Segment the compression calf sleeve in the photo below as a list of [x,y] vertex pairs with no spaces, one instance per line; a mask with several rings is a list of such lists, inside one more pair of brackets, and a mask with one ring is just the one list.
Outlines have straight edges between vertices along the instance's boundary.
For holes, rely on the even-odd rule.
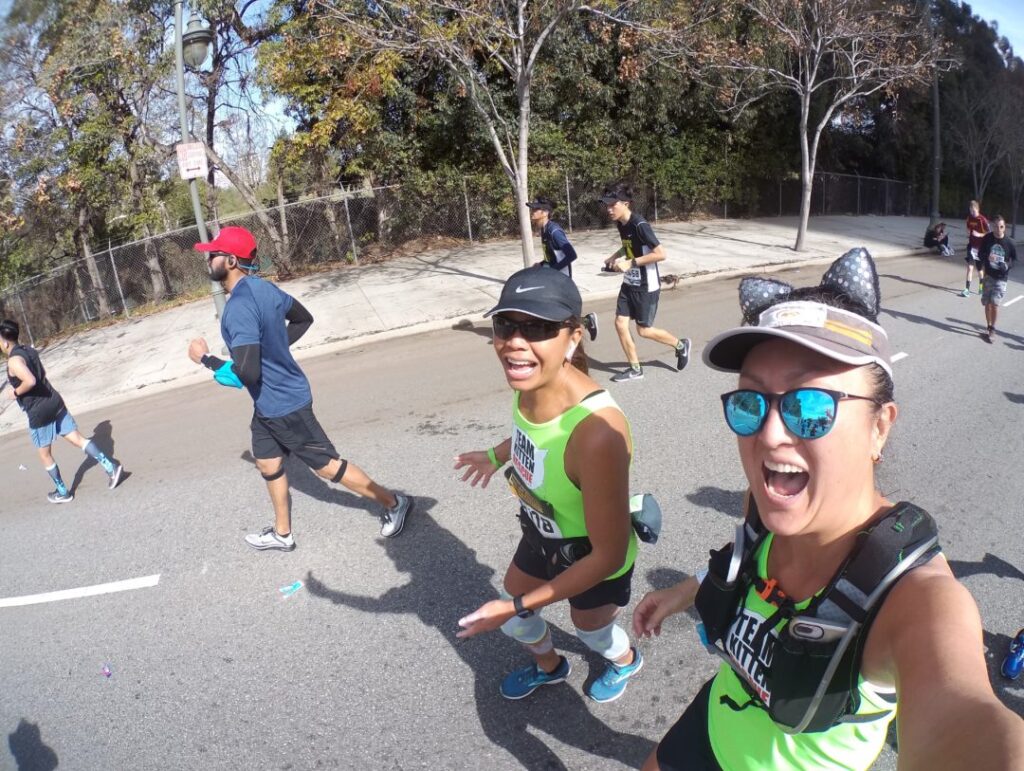
[[113,473],[114,466],[110,459],[97,447],[91,438],[83,448],[84,452],[91,457],[96,460],[99,465],[109,474]]
[[51,466],[45,468],[47,472],[55,484],[58,492],[62,495],[67,495],[67,488],[61,476],[58,465],[55,463]]

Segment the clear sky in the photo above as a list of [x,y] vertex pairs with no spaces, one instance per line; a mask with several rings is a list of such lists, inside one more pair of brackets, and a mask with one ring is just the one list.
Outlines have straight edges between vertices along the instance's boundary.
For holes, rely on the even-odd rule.
[[1021,5],[1021,0],[976,0],[968,3],[974,15],[990,22],[997,21],[999,34],[1007,38],[1010,42],[1017,57],[1024,59],[1024,9]]

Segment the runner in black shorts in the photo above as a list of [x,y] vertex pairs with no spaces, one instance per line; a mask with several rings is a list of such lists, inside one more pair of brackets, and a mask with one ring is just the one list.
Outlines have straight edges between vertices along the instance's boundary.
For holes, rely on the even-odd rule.
[[623,273],[623,282],[617,302],[615,326],[629,366],[624,371],[613,376],[611,381],[618,382],[642,379],[643,372],[629,328],[630,319],[635,322],[639,336],[673,347],[676,357],[677,370],[684,369],[689,360],[690,342],[688,338],[677,338],[665,330],[654,327],[660,293],[660,277],[657,263],[665,259],[665,252],[648,222],[631,210],[632,193],[629,187],[622,183],[605,190],[600,199],[618,228],[622,246],[605,261],[605,269]]
[[312,411],[312,395],[308,381],[288,349],[311,326],[314,317],[296,300],[271,283],[254,276],[258,266],[255,240],[250,232],[240,227],[224,227],[214,241],[195,245],[197,250],[208,252],[210,278],[222,282],[230,295],[221,320],[221,333],[233,359],[227,362],[210,355],[206,340],[194,339],[189,346],[189,358],[213,370],[219,383],[248,389],[255,407],[251,424],[253,456],[267,484],[275,512],[275,525],[245,537],[248,544],[255,549],[293,550],[296,546],[291,531],[288,483],[283,464],[284,455],[294,454],[321,477],[337,483],[362,496],[372,498],[383,507],[381,535],[388,537],[398,536],[413,503],[410,497],[383,489],[356,466],[341,458]]
[[489,450],[459,454],[455,468],[464,468],[463,480],[485,486],[498,469],[507,464],[506,478],[518,499],[521,540],[505,575],[503,598],[487,603],[460,620],[462,638],[499,628],[531,653],[534,661],[506,675],[499,690],[508,699],[523,699],[541,686],[565,682],[571,671],[570,661],[555,650],[547,624],[541,617],[541,608],[566,599],[579,639],[607,661],[603,674],[585,688],[588,697],[602,703],[621,697],[630,678],[642,669],[643,657],[614,619],[628,602],[638,540],[630,525],[629,474],[632,443],[628,423],[612,396],[588,376],[586,358],[582,353],[582,299],[572,279],[559,272],[538,265],[518,272],[506,281],[498,305],[487,314],[493,316],[495,349],[514,395],[512,435]]

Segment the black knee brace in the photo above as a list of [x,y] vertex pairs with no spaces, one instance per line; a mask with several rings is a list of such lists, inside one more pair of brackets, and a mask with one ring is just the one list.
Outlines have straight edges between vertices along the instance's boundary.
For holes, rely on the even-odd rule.
[[333,483],[337,483],[341,482],[346,470],[348,465],[348,461],[344,459],[339,459],[340,465],[338,472],[333,476],[331,480]]
[[285,470],[282,464],[278,471],[268,475],[261,472],[262,477],[268,482],[273,481],[279,478],[285,474]]

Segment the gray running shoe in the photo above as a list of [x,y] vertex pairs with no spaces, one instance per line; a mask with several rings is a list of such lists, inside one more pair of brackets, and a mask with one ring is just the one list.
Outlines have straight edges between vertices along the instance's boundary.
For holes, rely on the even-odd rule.
[[108,486],[111,490],[117,487],[122,475],[123,467],[121,463],[117,463],[113,470],[109,475],[109,482]]
[[74,495],[69,490],[62,494],[59,490],[55,490],[47,494],[47,499],[52,503],[58,504],[70,502],[74,499]]
[[611,377],[611,381],[618,383],[642,379],[644,376],[642,368],[637,369],[629,367],[621,372]]
[[405,521],[408,514],[412,510],[413,501],[411,497],[399,493],[395,493],[396,502],[395,506],[389,509],[385,509],[381,517],[382,523],[380,535],[386,537],[394,537],[400,534],[404,526]]
[[246,543],[253,548],[259,550],[277,550],[290,551],[294,550],[296,545],[292,533],[282,537],[278,534],[273,526],[268,526],[257,534],[250,534],[245,537]]

